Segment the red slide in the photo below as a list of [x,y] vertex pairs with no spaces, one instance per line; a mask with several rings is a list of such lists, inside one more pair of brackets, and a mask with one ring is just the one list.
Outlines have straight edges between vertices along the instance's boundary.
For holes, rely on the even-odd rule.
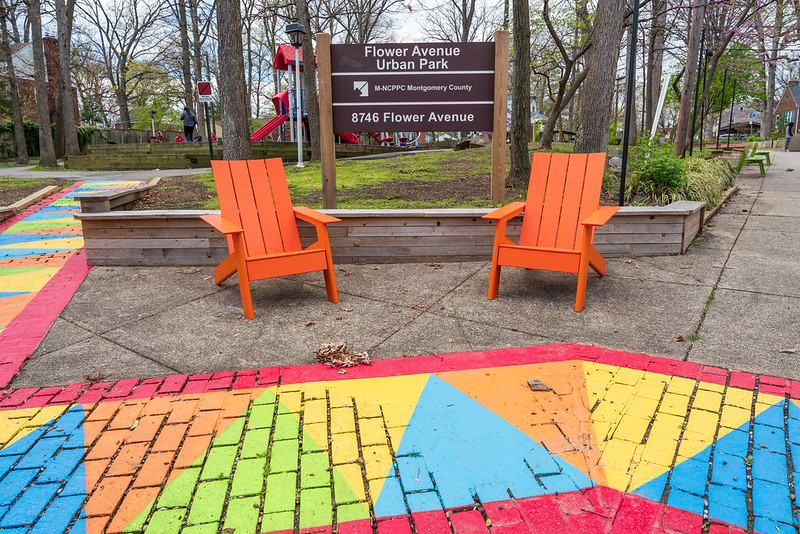
[[287,114],[288,106],[288,91],[284,91],[275,95],[272,100],[276,110],[277,116],[269,121],[264,125],[253,133],[250,137],[251,141],[260,141],[278,127],[289,119],[289,115]]

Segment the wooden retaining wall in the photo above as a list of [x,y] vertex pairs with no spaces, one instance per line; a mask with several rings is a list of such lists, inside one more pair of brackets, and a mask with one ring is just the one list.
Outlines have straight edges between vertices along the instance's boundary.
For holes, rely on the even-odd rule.
[[[340,263],[377,263],[487,260],[491,258],[495,223],[480,218],[489,209],[439,209],[435,210],[325,210],[328,214],[341,218],[343,222],[329,225],[333,259]],[[226,239],[197,217],[202,214],[219,212],[195,210],[117,211],[76,215],[83,225],[87,261],[93,265],[217,265],[227,254]],[[705,204],[701,202],[678,202],[665,207],[624,207],[596,234],[595,245],[604,256],[644,256],[683,253],[702,227]],[[306,245],[315,239],[313,227],[299,221],[302,243]],[[518,238],[521,222],[519,217],[508,223],[508,237]]]

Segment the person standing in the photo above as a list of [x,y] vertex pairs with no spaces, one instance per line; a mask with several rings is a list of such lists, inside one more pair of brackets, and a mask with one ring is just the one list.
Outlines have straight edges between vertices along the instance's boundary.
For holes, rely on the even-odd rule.
[[189,142],[193,141],[193,131],[197,123],[197,118],[195,114],[186,106],[180,118],[183,122],[184,126],[184,135],[185,139]]
[[784,152],[789,152],[789,147],[791,140],[793,136],[794,122],[790,122],[787,127],[786,132],[786,140]]

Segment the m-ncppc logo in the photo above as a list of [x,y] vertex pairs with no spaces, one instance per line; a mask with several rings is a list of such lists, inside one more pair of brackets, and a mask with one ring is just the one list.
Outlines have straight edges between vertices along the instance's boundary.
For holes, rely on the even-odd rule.
[[354,81],[353,84],[354,93],[360,97],[369,97],[369,81]]

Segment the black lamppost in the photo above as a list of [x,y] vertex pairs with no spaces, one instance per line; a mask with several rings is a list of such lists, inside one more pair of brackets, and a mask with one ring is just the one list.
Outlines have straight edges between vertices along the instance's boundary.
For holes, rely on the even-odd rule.
[[295,50],[295,78],[296,94],[295,101],[296,133],[298,153],[298,160],[297,167],[304,167],[302,149],[302,115],[300,80],[299,70],[300,60],[300,48],[302,44],[304,35],[307,33],[305,28],[297,19],[293,19],[285,28],[285,31],[289,37],[290,42],[293,46]]
[[626,105],[624,123],[622,164],[620,181],[619,202],[619,206],[624,206],[628,154],[629,146],[629,133],[631,126],[631,110],[634,103],[634,89],[635,67],[636,45],[640,4],[639,0],[634,0],[634,9],[633,14],[630,47],[628,54],[628,73],[626,97]]
[[149,113],[151,118],[152,134],[154,138],[155,136],[155,130],[154,123],[155,111],[151,109]]

